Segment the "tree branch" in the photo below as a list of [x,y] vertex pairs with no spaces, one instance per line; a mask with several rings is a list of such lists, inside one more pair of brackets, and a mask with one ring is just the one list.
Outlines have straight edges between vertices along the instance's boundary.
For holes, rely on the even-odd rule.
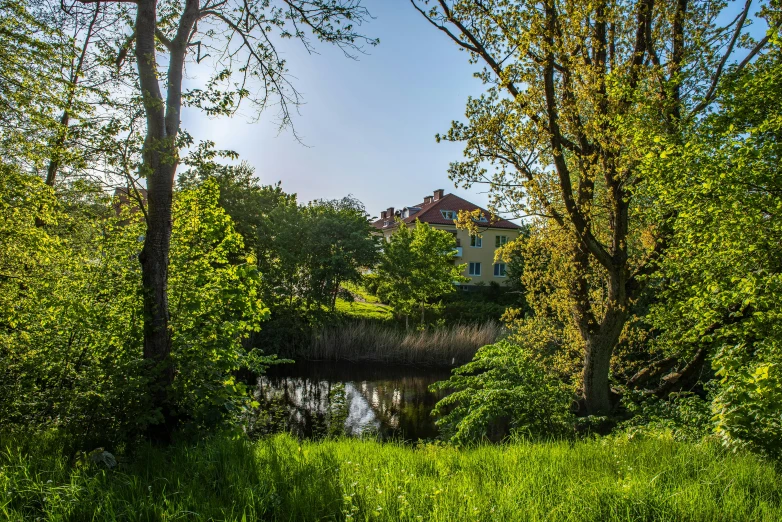
[[727,49],[718,65],[709,88],[702,101],[691,111],[690,116],[695,115],[709,105],[713,99],[724,68],[739,38],[745,22],[748,15],[752,0],[747,0],[744,7],[730,41]]

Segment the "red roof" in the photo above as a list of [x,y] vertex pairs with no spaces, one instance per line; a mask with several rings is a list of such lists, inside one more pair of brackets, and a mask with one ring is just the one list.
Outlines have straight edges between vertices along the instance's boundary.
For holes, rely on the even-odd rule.
[[[458,215],[458,211],[468,211],[481,210],[488,220],[483,226],[490,228],[519,229],[519,226],[507,220],[494,216],[486,210],[453,194],[447,194],[437,200],[433,200],[428,203],[422,203],[412,206],[412,208],[420,208],[420,210],[401,220],[406,223],[414,223],[417,219],[423,222],[431,224],[454,225],[454,220],[443,217],[441,211],[453,211]],[[389,216],[385,219],[381,218],[371,224],[378,229],[391,228],[395,226],[393,216]],[[384,222],[391,222],[386,226]]]

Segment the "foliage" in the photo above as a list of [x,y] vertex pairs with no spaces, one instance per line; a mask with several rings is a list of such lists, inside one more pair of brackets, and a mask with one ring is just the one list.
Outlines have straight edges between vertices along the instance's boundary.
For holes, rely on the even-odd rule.
[[506,264],[507,283],[512,291],[524,294],[526,289],[522,281],[525,263],[524,262],[524,246],[532,231],[532,227],[529,222],[524,222],[519,237],[501,246],[495,253],[495,257]]
[[62,84],[59,80],[57,68],[59,60],[68,58],[68,47],[59,45],[56,33],[31,12],[29,3],[13,0],[1,0],[0,5],[0,114],[0,149],[3,153],[3,160],[19,165],[41,166],[45,158],[42,154],[43,146],[58,130],[57,111],[61,105]]
[[780,159],[782,155],[782,105],[778,94],[782,88],[782,63],[778,35],[773,35],[770,51],[743,70],[733,74],[720,92],[721,110],[698,122],[687,142],[680,143],[661,140],[659,156],[648,162],[650,189],[660,201],[659,212],[665,214],[672,234],[662,264],[662,276],[659,281],[659,300],[651,309],[650,320],[661,333],[656,343],[669,354],[687,359],[705,349],[719,381],[713,404],[717,433],[727,445],[748,445],[775,455],[781,455],[782,419],[779,415],[782,384],[782,334],[780,316],[782,289],[782,242],[782,175]]
[[559,380],[551,375],[525,347],[506,341],[502,341],[480,348],[471,362],[455,370],[448,380],[435,383],[431,388],[439,390],[455,390],[437,404],[433,413],[441,417],[437,422],[443,434],[456,444],[461,445],[480,440],[485,437],[494,438],[501,437],[510,432],[536,438],[554,438],[567,435],[573,431],[573,417],[569,410],[572,400],[572,391]]
[[220,187],[220,204],[231,217],[245,241],[246,246],[256,259],[257,267],[264,275],[261,290],[263,300],[272,310],[285,309],[281,313],[295,313],[303,305],[305,313],[324,306],[333,310],[336,305],[336,298],[343,283],[358,282],[361,276],[361,269],[373,265],[377,254],[377,240],[372,234],[363,205],[356,198],[348,197],[332,201],[318,200],[305,206],[298,204],[295,194],[286,194],[279,184],[268,186],[260,185],[250,165],[243,163],[238,166],[202,165],[191,169],[179,177],[179,184],[183,187],[198,186],[208,179],[214,179]]
[[329,306],[333,311],[342,282],[356,283],[360,281],[362,269],[373,266],[377,260],[378,239],[374,234],[366,212],[361,202],[350,196],[337,200],[320,200],[311,202],[303,211],[304,220],[301,224],[306,230],[306,250],[300,271],[301,279],[308,291],[305,302]]
[[198,444],[178,444],[168,448],[140,447],[131,459],[118,454],[118,467],[109,470],[100,464],[73,465],[60,440],[38,436],[27,440],[0,437],[0,517],[10,520],[91,520],[98,514],[103,520],[165,520],[185,516],[193,520],[259,520],[278,521],[351,520],[460,522],[477,520],[582,521],[587,522],[626,521],[714,520],[740,522],[782,519],[782,476],[773,464],[745,452],[730,455],[715,444],[682,443],[660,436],[538,443],[521,442],[463,450],[437,444],[406,446],[354,440],[298,441],[286,433],[254,442],[218,437],[207,438]]
[[232,220],[218,204],[219,190],[216,182],[208,180],[201,186],[178,194],[173,213],[175,225],[172,236],[170,294],[173,358],[179,375],[174,384],[174,397],[182,416],[191,422],[190,429],[198,431],[215,426],[228,415],[237,415],[246,405],[248,394],[243,384],[235,380],[233,374],[242,367],[248,367],[257,373],[263,373],[264,365],[272,362],[273,358],[255,357],[248,359],[241,341],[251,333],[259,331],[261,323],[269,317],[269,311],[258,298],[260,275],[251,259],[238,263],[234,260],[244,249],[242,237],[235,231]]
[[[507,309],[507,305],[495,302],[476,299],[449,299],[442,304],[442,310],[437,315],[443,319],[446,324],[453,324],[484,323],[488,321],[492,321],[499,322],[503,316]],[[467,293],[468,292],[461,292],[460,297]]]
[[671,394],[668,398],[661,399],[652,394],[641,392],[631,392],[625,399],[624,404],[631,418],[619,425],[619,430],[630,436],[636,436],[664,432],[668,432],[674,440],[686,441],[696,443],[701,441],[712,432],[711,407],[709,400],[704,399],[694,394],[684,392]]
[[[3,301],[0,340],[3,378],[0,382],[0,408],[7,427],[57,426],[74,433],[111,440],[135,432],[154,419],[143,394],[144,381],[140,376],[140,342],[138,296],[137,234],[133,226],[122,227],[118,218],[73,223],[58,207],[52,193],[38,177],[19,173],[4,168],[0,174],[3,178],[3,224],[10,226],[2,234],[2,251],[11,254],[14,266],[2,267],[6,276],[0,282],[0,297]],[[43,220],[49,227],[36,226],[36,218]],[[57,229],[69,232],[65,237],[56,236]],[[59,228],[49,228],[56,222]]]
[[470,280],[461,274],[465,265],[456,265],[454,261],[456,253],[454,236],[444,231],[438,230],[416,220],[415,226],[410,227],[397,220],[397,229],[383,246],[383,252],[379,263],[374,272],[376,292],[383,302],[388,303],[398,315],[410,316],[415,307],[420,307],[423,324],[425,303],[433,301],[444,295],[455,291],[455,283]]
[[[158,422],[160,413],[147,402],[141,343],[140,271],[137,259],[143,227],[139,214],[114,215],[105,198],[93,201],[95,206],[110,210],[96,217],[80,212],[64,213],[40,178],[4,168],[0,172],[2,184],[0,279],[0,354],[2,378],[0,385],[0,410],[7,428],[50,426],[100,442],[126,440],[143,431],[148,424]],[[230,261],[242,249],[241,240],[217,202],[217,187],[211,183],[199,189],[178,195],[171,262],[174,275],[171,286],[174,357],[178,374],[174,397],[181,421],[194,430],[216,425],[244,405],[248,395],[233,381],[232,373],[247,361],[240,340],[269,314],[253,296],[260,279],[254,266]],[[254,355],[253,364],[261,367],[270,361]],[[36,226],[36,217],[48,224]]]
[[750,353],[747,345],[743,343],[733,346],[725,344],[715,356],[713,363],[716,369],[720,384],[712,406],[716,423],[715,432],[727,444],[733,446],[746,446],[754,450],[764,452],[776,458],[782,457],[782,347],[777,339],[755,344],[754,351]]

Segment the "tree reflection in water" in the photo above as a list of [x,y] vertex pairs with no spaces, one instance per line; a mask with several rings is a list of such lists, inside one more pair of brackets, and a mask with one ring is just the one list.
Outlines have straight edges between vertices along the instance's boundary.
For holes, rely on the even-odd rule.
[[254,397],[260,403],[259,414],[248,420],[248,432],[257,434],[288,430],[300,437],[313,438],[342,435],[362,437],[367,436],[389,439],[414,440],[435,438],[438,432],[430,413],[435,404],[445,394],[429,392],[428,385],[449,376],[449,369],[439,368],[396,367],[385,365],[361,365],[342,363],[310,363],[277,366],[258,379]]

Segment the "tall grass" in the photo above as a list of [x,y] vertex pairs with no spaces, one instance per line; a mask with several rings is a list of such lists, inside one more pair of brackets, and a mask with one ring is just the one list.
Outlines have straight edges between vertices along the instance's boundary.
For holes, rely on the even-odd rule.
[[143,448],[112,471],[93,464],[74,468],[69,457],[58,454],[55,447],[19,440],[0,440],[0,520],[103,521],[208,521],[304,521],[327,520],[394,521],[667,521],[782,521],[782,473],[773,465],[747,453],[730,454],[715,444],[687,444],[664,438],[594,440],[574,443],[518,443],[461,450],[439,445],[423,445],[416,448],[358,440],[299,442],[286,434],[254,442],[217,437],[193,446],[181,444],[168,449]]
[[470,361],[481,346],[493,343],[501,336],[502,328],[496,323],[490,322],[479,325],[457,325],[441,328],[433,328],[419,331],[399,329],[368,321],[354,321],[343,325],[326,327],[317,331],[313,335],[309,346],[300,347],[292,355],[294,359],[303,359],[360,362],[377,362],[401,364],[440,365],[459,365]]

